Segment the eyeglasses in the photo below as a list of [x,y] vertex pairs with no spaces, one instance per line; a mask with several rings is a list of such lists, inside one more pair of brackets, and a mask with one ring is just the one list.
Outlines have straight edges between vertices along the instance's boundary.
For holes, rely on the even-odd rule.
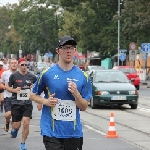
[[64,50],[69,50],[67,49],[73,50],[76,48],[73,46],[61,46],[60,48]]
[[22,66],[27,66],[27,64],[19,64]]

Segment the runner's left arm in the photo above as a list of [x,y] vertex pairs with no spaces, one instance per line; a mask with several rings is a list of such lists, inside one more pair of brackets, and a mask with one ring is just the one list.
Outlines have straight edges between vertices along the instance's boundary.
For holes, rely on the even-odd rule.
[[0,88],[1,86],[4,90],[5,88],[5,80],[4,75],[5,77],[4,73],[4,71],[1,76],[0,83]]
[[92,95],[92,86],[90,78],[88,76],[87,81],[85,78],[84,83],[82,90],[79,92],[75,84],[73,86],[71,91],[70,91],[73,95],[75,97],[75,101],[77,106],[81,111],[85,111],[87,109],[88,105],[88,101],[91,99]]

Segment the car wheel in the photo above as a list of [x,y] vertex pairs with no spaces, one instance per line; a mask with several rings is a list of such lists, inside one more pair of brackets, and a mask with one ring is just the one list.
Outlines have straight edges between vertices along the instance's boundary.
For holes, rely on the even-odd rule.
[[90,105],[92,109],[98,108],[97,107],[97,105],[95,103],[94,105],[93,96],[90,100]]
[[137,109],[137,104],[131,104],[130,107],[131,105],[131,109]]
[[138,85],[136,85],[136,89],[139,90],[140,86]]

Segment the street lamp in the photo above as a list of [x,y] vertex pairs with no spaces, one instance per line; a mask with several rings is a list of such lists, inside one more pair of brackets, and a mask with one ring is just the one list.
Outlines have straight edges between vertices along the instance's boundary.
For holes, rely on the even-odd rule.
[[120,0],[118,0],[118,67],[119,65],[119,61],[120,47]]
[[[119,2],[121,1],[119,0],[118,1],[118,65],[119,67],[119,62],[120,48],[120,5],[123,4]],[[122,1],[124,0],[121,0]]]

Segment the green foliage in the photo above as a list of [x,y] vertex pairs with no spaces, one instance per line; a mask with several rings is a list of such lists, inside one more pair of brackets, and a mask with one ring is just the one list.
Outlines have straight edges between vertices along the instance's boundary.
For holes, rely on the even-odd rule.
[[150,21],[149,17],[150,13],[150,1],[148,0],[136,0],[128,1],[126,0],[124,4],[124,8],[122,14],[121,21],[122,19],[123,26],[122,31],[126,38],[127,43],[134,42],[135,42],[140,46],[141,43],[146,42],[150,43],[150,29],[149,31],[150,25]]
[[51,5],[50,1],[43,0],[35,1],[34,0],[30,1],[25,0],[21,0],[19,6],[15,8],[15,9],[12,15],[13,24],[15,29],[22,37],[24,42],[23,41],[23,46],[25,53],[32,52],[36,53],[36,50],[40,50],[42,54],[43,53],[50,51],[53,53],[55,52],[56,42],[58,38],[59,22],[59,6],[55,5]]
[[[0,49],[6,52],[10,51],[18,53],[19,45],[20,40],[22,44],[22,49],[24,53],[36,53],[36,50],[40,50],[42,54],[43,53],[50,51],[55,54],[55,49],[57,45],[58,37],[65,35],[70,35],[76,39],[78,44],[77,48],[81,52],[86,53],[86,51],[97,51],[100,53],[100,57],[105,58],[110,57],[117,53],[118,41],[118,19],[120,19],[120,48],[124,49],[128,49],[130,42],[136,42],[139,47],[141,43],[145,42],[150,43],[150,29],[149,31],[150,21],[149,17],[150,15],[150,4],[149,0],[123,0],[121,7],[121,15],[122,16],[118,17],[118,0],[50,0],[20,0],[19,6],[15,5],[8,5],[0,8]],[[11,28],[7,29],[10,24]]]
[[62,4],[66,7],[73,7],[75,11],[68,11],[64,13],[64,20],[63,31],[60,32],[60,34],[67,34],[71,35],[77,39],[78,41],[79,46],[82,47],[83,51],[98,51],[102,53],[109,49],[111,51],[113,51],[117,46],[117,26],[116,22],[113,21],[113,17],[117,10],[117,5],[118,7],[116,0],[110,0],[94,1],[94,3],[91,1],[85,0],[87,1],[77,1],[79,0],[73,1],[65,1],[61,0]]
[[13,9],[16,5],[12,5],[8,4],[6,6],[0,7],[0,51],[4,53],[4,54],[9,53],[17,53],[18,49],[17,48],[17,41],[19,38],[19,37],[15,31],[14,31],[12,27],[11,16]]

